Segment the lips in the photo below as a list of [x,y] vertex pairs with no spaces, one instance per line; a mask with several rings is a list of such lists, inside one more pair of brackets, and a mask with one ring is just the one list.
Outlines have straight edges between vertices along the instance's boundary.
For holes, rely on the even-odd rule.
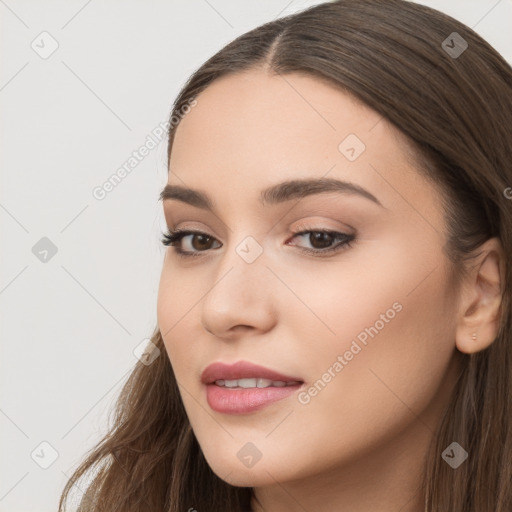
[[244,361],[240,361],[231,365],[219,362],[215,362],[204,369],[201,376],[201,380],[205,387],[206,400],[210,408],[217,413],[226,414],[245,414],[257,412],[272,404],[288,398],[297,392],[304,383],[301,378],[283,374],[265,367]]
[[268,379],[272,381],[297,382],[304,382],[300,377],[285,375],[265,367],[244,361],[240,361],[230,365],[224,363],[218,362],[211,364],[205,368],[201,375],[201,382],[206,385],[211,384],[218,380],[236,380],[246,378],[259,378]]

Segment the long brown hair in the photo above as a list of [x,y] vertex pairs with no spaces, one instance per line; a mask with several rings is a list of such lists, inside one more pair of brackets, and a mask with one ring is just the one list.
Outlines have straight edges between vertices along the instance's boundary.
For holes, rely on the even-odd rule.
[[[220,76],[262,66],[274,75],[299,72],[327,80],[359,99],[395,125],[406,137],[415,153],[415,160],[424,176],[440,186],[442,207],[448,224],[446,251],[457,276],[462,276],[477,248],[490,237],[499,237],[507,257],[498,336],[488,348],[472,355],[463,354],[463,370],[446,411],[433,438],[424,475],[425,512],[510,512],[512,508],[512,315],[511,306],[512,199],[512,69],[496,50],[467,26],[431,8],[401,0],[340,0],[322,4],[265,24],[235,39],[204,63],[187,81],[174,103],[170,118],[181,117],[183,107]],[[79,466],[65,486],[59,504],[59,512],[65,511],[65,501],[74,485],[83,491],[78,508],[81,512],[191,511],[232,512],[250,509],[252,489],[231,486],[212,473],[194,436],[181,400],[179,389],[158,327],[150,339],[162,352],[150,366],[138,362],[119,396],[111,429]],[[470,455],[455,471],[441,457],[443,450],[456,440]],[[78,482],[91,470],[98,470],[85,489]],[[177,125],[173,122],[169,130],[168,151],[169,158]]]

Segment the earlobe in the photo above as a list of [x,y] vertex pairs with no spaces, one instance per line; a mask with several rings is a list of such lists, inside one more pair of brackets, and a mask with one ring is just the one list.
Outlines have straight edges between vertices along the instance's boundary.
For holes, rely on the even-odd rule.
[[468,275],[461,289],[460,305],[458,315],[456,334],[456,346],[459,351],[469,354],[478,352],[487,348],[495,341],[499,329],[500,311],[502,301],[503,281],[505,269],[505,261],[504,252],[500,240],[495,237],[488,240],[478,248],[479,254]]

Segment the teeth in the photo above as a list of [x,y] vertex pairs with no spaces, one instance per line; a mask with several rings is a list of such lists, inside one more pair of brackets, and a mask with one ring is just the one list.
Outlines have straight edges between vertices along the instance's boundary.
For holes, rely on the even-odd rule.
[[219,380],[215,381],[215,384],[222,387],[235,388],[235,387],[244,388],[254,388],[279,387],[283,387],[300,383],[296,381],[292,382],[274,381],[268,379],[260,378],[241,378],[243,379],[231,380]]
[[272,381],[268,379],[258,378],[257,381],[256,386],[259,388],[263,388],[268,387],[273,385],[273,383]]

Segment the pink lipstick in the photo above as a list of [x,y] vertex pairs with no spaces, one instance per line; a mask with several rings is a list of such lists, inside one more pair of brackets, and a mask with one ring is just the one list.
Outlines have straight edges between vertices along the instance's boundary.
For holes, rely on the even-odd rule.
[[240,361],[232,365],[217,362],[206,367],[201,376],[201,380],[206,386],[206,396],[209,406],[217,412],[231,414],[242,414],[259,410],[272,403],[290,396],[298,390],[304,382],[300,377],[288,376],[270,369],[244,361]]

